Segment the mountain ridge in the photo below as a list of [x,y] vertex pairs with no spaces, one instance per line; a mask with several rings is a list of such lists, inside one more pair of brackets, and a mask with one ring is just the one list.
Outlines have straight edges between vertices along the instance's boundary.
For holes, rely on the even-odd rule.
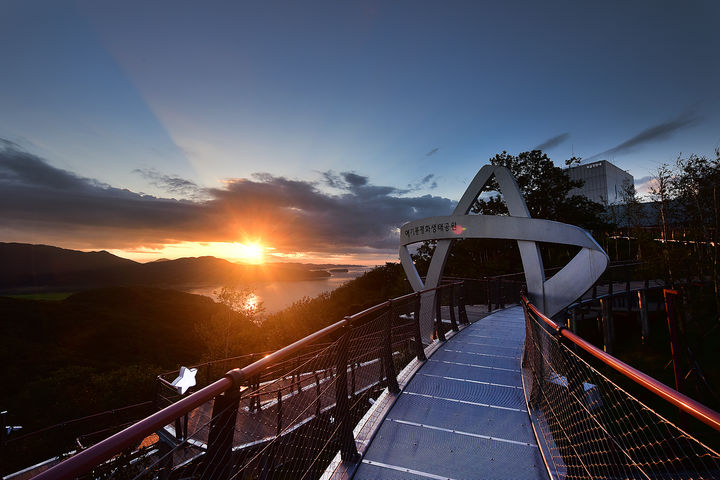
[[85,252],[46,245],[0,242],[0,290],[5,293],[55,290],[62,289],[81,289],[120,285],[145,286],[159,286],[244,283],[251,282],[308,280],[329,277],[329,273],[325,271],[311,270],[309,266],[291,264],[240,265],[213,256],[187,257],[159,262],[140,263],[114,255],[106,251]]

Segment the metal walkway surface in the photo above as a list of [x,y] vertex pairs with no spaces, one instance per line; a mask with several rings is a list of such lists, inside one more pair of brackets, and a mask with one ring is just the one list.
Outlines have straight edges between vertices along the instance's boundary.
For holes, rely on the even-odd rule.
[[353,478],[364,479],[548,479],[547,472],[534,435],[524,400],[521,377],[521,358],[525,332],[522,307],[512,307],[487,316],[462,330],[440,346],[409,382],[383,421]]

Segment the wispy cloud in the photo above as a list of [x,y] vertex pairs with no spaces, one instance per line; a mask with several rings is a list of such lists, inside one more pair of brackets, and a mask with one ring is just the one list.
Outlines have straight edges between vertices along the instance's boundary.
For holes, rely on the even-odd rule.
[[435,154],[439,151],[439,147],[435,147],[437,148],[434,148],[428,152],[426,154],[427,157],[429,157]]
[[701,121],[700,117],[694,113],[686,113],[678,117],[669,121],[647,128],[636,135],[614,147],[594,155],[584,160],[591,161],[614,154],[624,153],[642,145],[669,138],[675,133],[681,130],[692,127]]
[[182,198],[199,199],[206,197],[206,190],[198,185],[194,182],[175,175],[168,175],[160,172],[153,168],[148,169],[135,169],[132,173],[137,173],[148,180],[152,184],[172,194],[181,196]]
[[[228,179],[223,188],[202,189],[192,182],[155,171],[138,172],[173,192],[202,190],[203,198],[177,200],[142,194],[104,184],[52,166],[43,159],[20,149],[15,145],[4,143],[0,146],[0,236],[7,241],[38,241],[82,248],[119,248],[149,247],[178,242],[241,241],[245,238],[261,238],[280,252],[323,252],[334,253],[395,251],[399,241],[397,228],[404,222],[429,216],[449,214],[455,203],[447,198],[428,195],[411,195],[411,190],[373,184],[368,177],[354,172],[323,172],[319,181],[304,181],[260,173],[248,178]],[[336,188],[336,193],[328,193],[320,189],[324,184]],[[419,183],[432,184],[434,176],[428,175]]]
[[547,150],[552,148],[566,141],[570,135],[568,131],[564,133],[560,134],[550,138],[533,148],[533,150]]
[[414,184],[408,184],[407,187],[410,192],[419,190],[424,189],[432,189],[437,188],[437,183],[435,180],[435,174],[429,174],[424,177]]

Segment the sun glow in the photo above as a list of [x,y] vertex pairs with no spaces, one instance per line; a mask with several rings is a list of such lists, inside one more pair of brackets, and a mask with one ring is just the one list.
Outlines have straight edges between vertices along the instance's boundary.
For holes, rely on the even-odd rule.
[[264,262],[264,258],[265,248],[259,243],[240,243],[236,242],[233,243],[235,251],[234,257],[237,259],[247,263],[259,264]]

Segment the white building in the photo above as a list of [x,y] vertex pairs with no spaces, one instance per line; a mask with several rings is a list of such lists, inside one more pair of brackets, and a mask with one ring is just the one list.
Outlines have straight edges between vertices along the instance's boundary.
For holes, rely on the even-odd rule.
[[569,192],[569,195],[581,195],[586,197],[595,202],[605,205],[609,205],[622,201],[621,195],[623,184],[629,182],[631,185],[634,181],[633,176],[621,169],[606,160],[600,160],[600,161],[568,168],[567,173],[572,180],[582,180],[585,182],[583,187],[574,189]]

